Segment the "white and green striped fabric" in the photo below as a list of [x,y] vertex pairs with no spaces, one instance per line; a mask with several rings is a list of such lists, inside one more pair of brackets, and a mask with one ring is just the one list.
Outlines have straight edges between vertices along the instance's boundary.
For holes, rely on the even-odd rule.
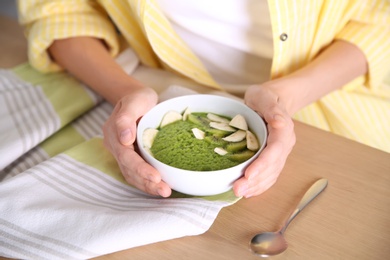
[[133,247],[180,237],[201,234],[208,230],[222,208],[232,204],[238,200],[231,191],[217,196],[205,197],[193,197],[174,192],[170,198],[165,199],[148,195],[128,185],[121,174],[115,160],[104,147],[101,135],[101,127],[111,112],[112,106],[67,74],[63,73],[41,74],[33,69],[28,63],[11,70],[0,70],[0,256],[23,259],[85,259]]

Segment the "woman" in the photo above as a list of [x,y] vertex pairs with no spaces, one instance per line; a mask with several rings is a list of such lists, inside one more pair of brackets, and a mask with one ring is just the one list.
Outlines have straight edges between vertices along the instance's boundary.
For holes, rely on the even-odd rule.
[[29,56],[31,64],[37,69],[46,72],[66,69],[113,104],[115,108],[104,128],[105,144],[116,159],[126,180],[147,193],[168,197],[172,190],[162,181],[158,172],[144,161],[134,150],[136,121],[156,104],[158,99],[156,91],[145,82],[140,81],[126,74],[112,59],[118,54],[122,37],[138,55],[143,65],[152,68],[161,68],[185,77],[196,83],[203,92],[205,88],[223,90],[244,97],[245,102],[267,121],[269,129],[268,145],[259,158],[247,168],[245,175],[234,183],[234,191],[237,196],[249,197],[261,194],[275,183],[295,142],[292,117],[310,124],[386,151],[390,151],[390,127],[388,117],[390,113],[390,89],[383,84],[390,67],[390,4],[387,0],[343,1],[258,1],[252,0],[178,1],[160,0],[138,1],[133,0],[93,1],[72,1],[24,0],[19,2],[20,20],[25,27],[29,43]]

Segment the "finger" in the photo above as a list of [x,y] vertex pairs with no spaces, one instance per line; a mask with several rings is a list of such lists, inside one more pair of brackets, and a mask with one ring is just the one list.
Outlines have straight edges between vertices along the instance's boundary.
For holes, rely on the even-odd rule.
[[257,158],[246,168],[245,173],[245,177],[249,179],[253,178],[266,169],[273,168],[277,165],[279,165],[284,162],[284,157],[283,159],[285,153],[284,149],[286,148],[283,142],[279,139],[273,137],[272,132],[268,138],[267,145]]
[[254,179],[249,180],[245,176],[236,181],[233,186],[233,190],[236,196],[249,198],[250,197],[259,195],[264,192],[268,189],[277,181],[279,174],[277,174],[278,170],[274,171],[273,169],[268,170],[260,174]]
[[249,181],[245,177],[241,177],[241,178],[235,181],[233,185],[233,191],[236,197],[242,197],[246,195],[249,189]]
[[248,187],[247,192],[244,196],[247,198],[259,195],[263,193],[273,186],[276,182],[278,178],[279,175],[266,175],[267,177],[262,179],[262,181],[261,182],[249,181],[249,189]]
[[[136,180],[138,185],[142,184],[143,180],[147,180],[151,182],[158,183],[161,181],[161,177],[159,173],[156,169],[146,162],[144,160],[141,156],[132,149],[132,147],[124,148],[122,147],[117,153],[117,160],[119,164],[125,167],[127,178],[131,179]],[[135,184],[137,183],[132,183]]]
[[147,163],[132,149],[126,149],[126,151],[118,155],[118,159],[121,163],[121,171],[127,182],[139,189],[153,195],[159,195],[165,197],[169,196],[171,194],[171,190],[167,184],[161,180],[161,176],[157,170]]
[[268,108],[264,110],[263,115],[264,120],[267,122],[268,126],[273,128],[278,129],[285,127],[290,119],[291,118],[287,112],[283,109],[281,107],[279,104],[273,104],[268,107]]
[[[256,160],[255,160],[249,165],[245,171],[244,177],[239,180],[235,183],[234,190],[236,195],[247,197],[262,193],[274,183],[278,177],[284,166],[288,155],[291,150],[290,144],[286,145],[282,140],[277,132],[290,136],[290,133],[285,133],[280,130],[273,130],[270,135],[268,144]],[[287,137],[289,140],[294,138]],[[286,143],[292,142],[291,140]]]

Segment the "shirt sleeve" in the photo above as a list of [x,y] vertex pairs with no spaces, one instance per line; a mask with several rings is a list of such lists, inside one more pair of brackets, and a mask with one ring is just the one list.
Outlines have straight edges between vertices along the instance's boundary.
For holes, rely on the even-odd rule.
[[52,60],[48,52],[48,49],[54,40],[80,36],[88,36],[98,38],[104,40],[109,49],[110,54],[114,56],[119,52],[119,43],[116,30],[113,24],[104,10],[96,1],[86,0],[26,0],[18,0],[18,7],[19,23],[25,27],[25,32],[28,42],[28,54],[29,60],[32,66],[42,72],[50,72],[63,70],[62,68]]
[[368,63],[368,72],[366,76],[366,85],[372,88],[380,86],[384,78],[390,71],[390,2],[387,0],[368,0],[366,1],[355,1],[359,8],[353,7],[356,11],[354,16],[338,34],[335,39],[345,40],[354,44],[365,54]]

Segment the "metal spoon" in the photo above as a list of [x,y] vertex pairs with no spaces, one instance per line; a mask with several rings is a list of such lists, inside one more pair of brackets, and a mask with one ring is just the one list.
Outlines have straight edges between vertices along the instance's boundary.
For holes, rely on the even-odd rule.
[[290,223],[304,208],[307,205],[318,195],[325,189],[328,183],[327,179],[320,179],[313,184],[306,192],[298,204],[295,209],[290,215],[284,224],[281,229],[275,232],[266,232],[255,235],[252,239],[250,243],[250,249],[256,254],[262,257],[266,257],[279,254],[286,250],[288,246],[286,241],[283,235],[286,229]]

